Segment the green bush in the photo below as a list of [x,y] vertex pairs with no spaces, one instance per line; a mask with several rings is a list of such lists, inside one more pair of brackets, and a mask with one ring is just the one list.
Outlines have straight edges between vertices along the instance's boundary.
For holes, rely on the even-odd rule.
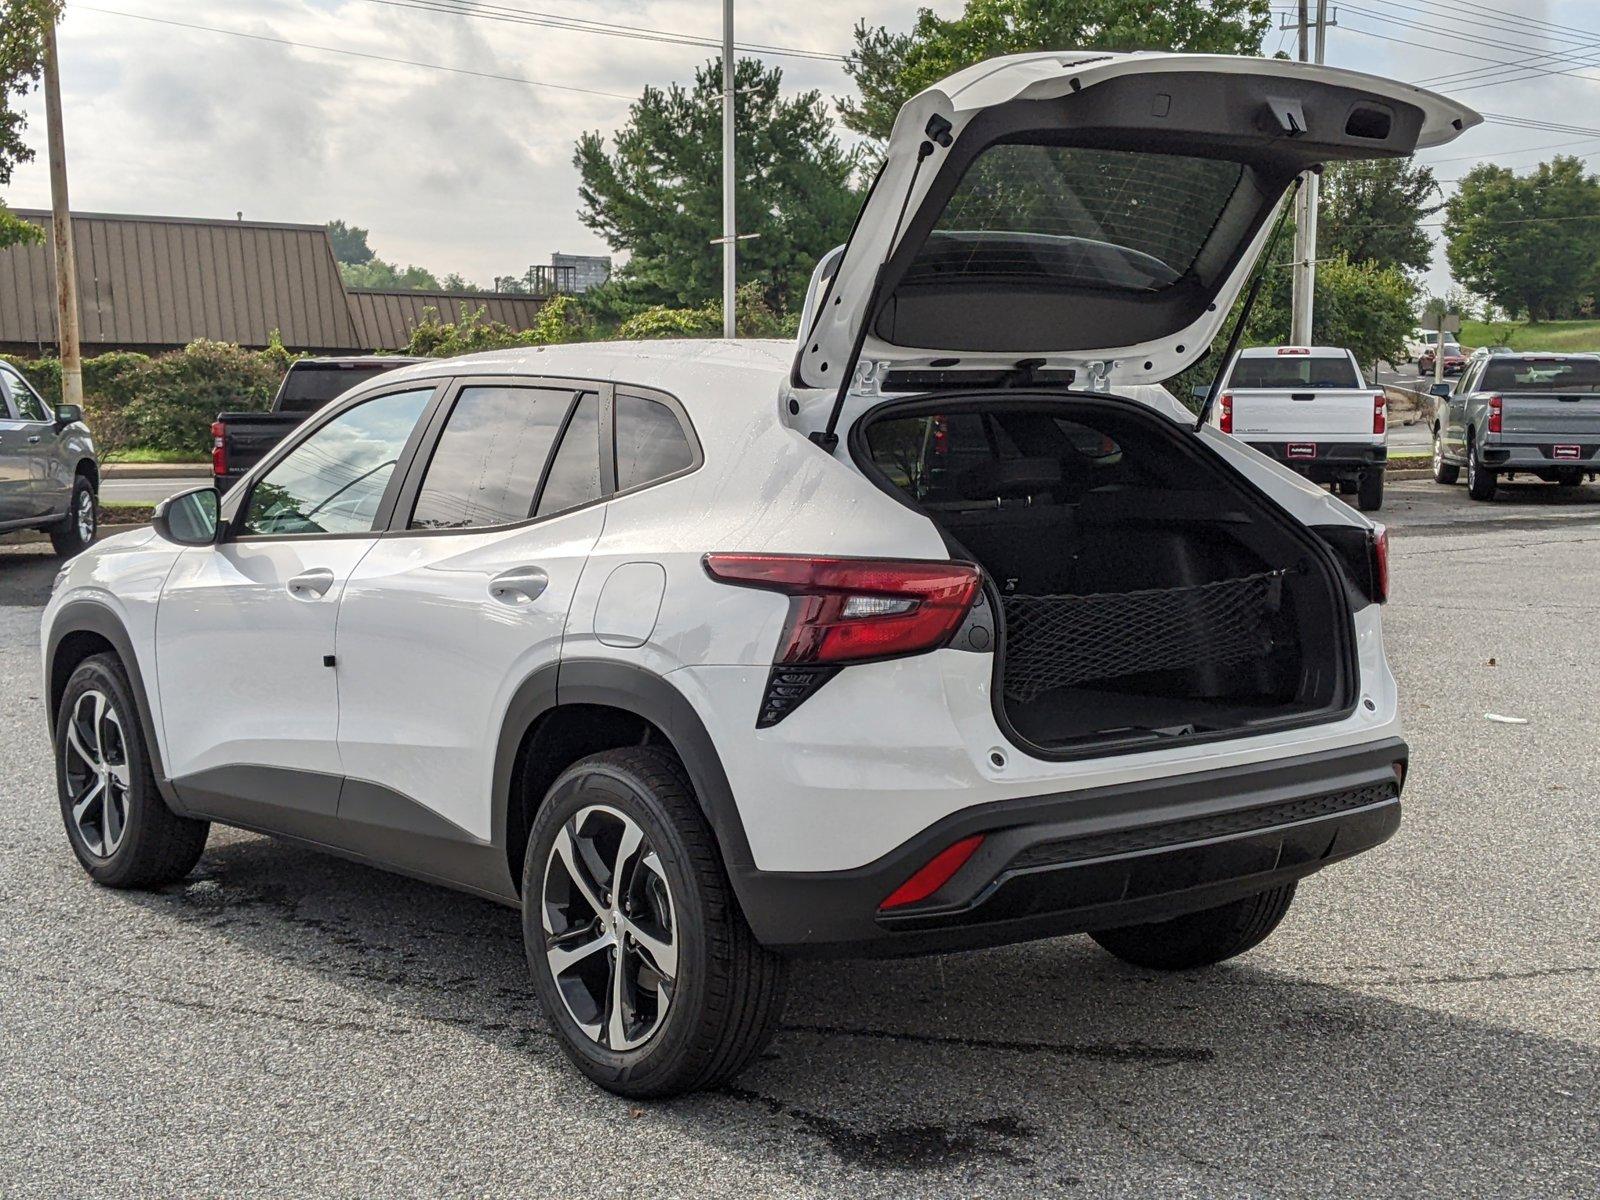
[[438,310],[426,309],[423,320],[414,327],[405,353],[429,357],[453,357],[465,354],[522,346],[547,345],[574,341],[593,336],[593,324],[579,301],[569,294],[551,297],[541,308],[534,324],[529,330],[518,332],[499,322],[487,320],[485,308],[470,309],[463,303],[459,320],[452,322],[440,321]]

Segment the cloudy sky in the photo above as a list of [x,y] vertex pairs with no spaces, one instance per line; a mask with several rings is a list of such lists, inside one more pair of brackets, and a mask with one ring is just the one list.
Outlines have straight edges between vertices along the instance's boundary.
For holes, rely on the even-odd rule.
[[[454,0],[71,0],[60,44],[73,205],[80,210],[318,222],[337,217],[370,228],[372,246],[384,257],[485,281],[561,252],[605,252],[606,247],[577,220],[573,141],[585,129],[613,130],[626,117],[628,101],[644,84],[686,80],[710,50],[638,34],[720,38],[720,0],[503,0],[471,6],[504,19],[482,19],[431,10],[464,7]],[[1526,169],[1555,151],[1600,156],[1600,6],[1588,0],[1360,0],[1337,4],[1339,27],[1328,34],[1328,62],[1440,86],[1489,113],[1574,127],[1547,131],[1494,122],[1427,156],[1443,179],[1455,179],[1481,157]],[[904,28],[918,7],[912,0],[818,0],[780,4],[741,0],[739,41],[842,54],[857,18]],[[47,206],[42,107],[33,98],[29,126],[40,160],[19,169],[3,199],[17,208]],[[829,97],[847,93],[847,79],[835,61],[775,56],[793,89],[817,88]],[[551,15],[609,23],[636,36],[610,36],[527,23]],[[1273,32],[1265,49],[1293,48],[1292,34]],[[940,13],[960,11],[960,0],[935,0]]]

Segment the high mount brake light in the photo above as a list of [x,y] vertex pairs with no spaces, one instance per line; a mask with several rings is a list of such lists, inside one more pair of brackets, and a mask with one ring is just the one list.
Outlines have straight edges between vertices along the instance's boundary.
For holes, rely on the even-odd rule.
[[729,553],[706,554],[703,565],[712,579],[728,584],[778,592],[790,598],[788,618],[776,652],[757,727],[776,725],[842,666],[921,653],[946,645],[967,616],[980,591],[981,573],[970,563]]

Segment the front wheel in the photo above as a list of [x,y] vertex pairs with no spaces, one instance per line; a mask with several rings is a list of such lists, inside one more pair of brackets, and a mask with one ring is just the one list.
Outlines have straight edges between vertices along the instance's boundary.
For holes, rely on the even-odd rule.
[[1358,508],[1364,512],[1376,511],[1381,509],[1383,501],[1385,470],[1381,468],[1370,468],[1362,474],[1359,485],[1358,498]]
[[758,945],[738,905],[713,836],[680,761],[665,749],[647,746],[608,751],[588,757],[567,770],[550,789],[532,826],[523,869],[523,929],[535,988],[558,1040],[579,1070],[605,1090],[633,1098],[660,1098],[715,1086],[733,1078],[766,1046],[778,1026],[785,994],[786,962]]
[[1214,964],[1244,952],[1263,942],[1276,928],[1289,909],[1296,890],[1292,882],[1230,903],[1164,921],[1091,932],[1091,937],[1109,953],[1132,964],[1159,970],[1179,970]]
[[86,476],[78,475],[75,480],[67,514],[61,523],[50,532],[53,549],[61,557],[74,557],[92,544],[97,532],[98,504],[94,486]]
[[69,841],[78,860],[96,882],[115,888],[155,888],[184,878],[203,853],[210,825],[172,813],[158,790],[130,684],[120,660],[110,653],[87,657],[70,676],[57,713],[55,735],[59,799]]
[[1496,473],[1480,464],[1475,446],[1470,440],[1467,445],[1467,479],[1469,496],[1475,501],[1491,501],[1497,491],[1497,478]]
[[1459,466],[1445,462],[1442,432],[1436,427],[1433,432],[1432,461],[1433,480],[1438,484],[1452,485],[1456,483],[1459,477]]

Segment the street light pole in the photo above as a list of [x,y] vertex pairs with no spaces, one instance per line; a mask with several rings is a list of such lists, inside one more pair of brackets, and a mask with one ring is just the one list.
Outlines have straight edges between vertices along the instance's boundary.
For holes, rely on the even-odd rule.
[[83,395],[78,306],[75,271],[76,264],[70,213],[55,24],[51,18],[44,31],[43,83],[45,92],[49,171],[52,201],[52,228],[58,304],[58,342],[61,366],[61,402],[82,406]]
[[722,65],[723,75],[722,117],[723,223],[722,239],[723,267],[722,305],[723,309],[723,336],[732,339],[736,334],[735,294],[736,290],[736,250],[737,246],[735,180],[735,61],[733,17],[734,0],[724,0]]

